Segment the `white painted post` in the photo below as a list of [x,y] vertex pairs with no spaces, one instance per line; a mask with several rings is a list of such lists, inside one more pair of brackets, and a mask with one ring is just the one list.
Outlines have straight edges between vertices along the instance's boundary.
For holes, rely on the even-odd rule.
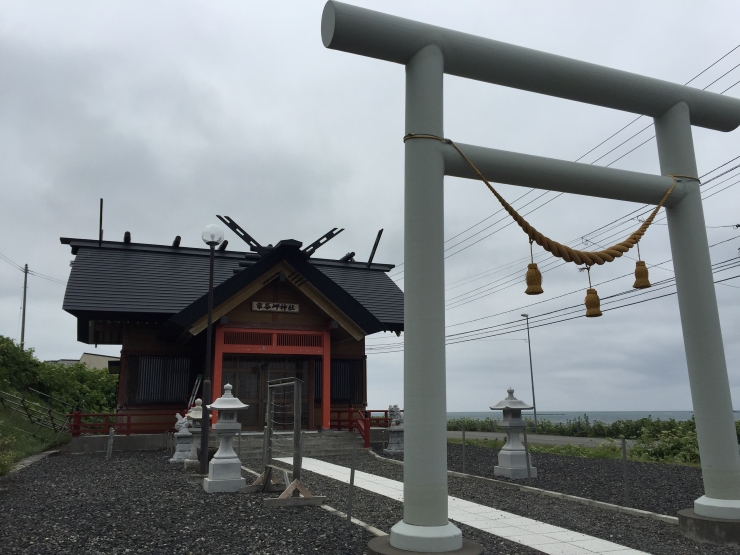
[[[688,179],[688,192],[680,202],[666,208],[690,386],[696,424],[705,494],[694,502],[696,514],[712,518],[740,519],[740,462],[728,376],[713,278],[699,184]],[[662,174],[698,176],[691,130],[689,107],[682,101],[654,120]]]
[[[462,533],[447,519],[446,388],[444,284],[444,166],[438,140],[414,139],[405,143],[405,281],[404,404],[405,412],[404,519],[391,528],[390,542],[393,547],[410,551],[429,552],[453,551],[462,548]],[[444,60],[438,46],[426,46],[416,53],[406,65],[406,133],[443,135],[443,80]]]

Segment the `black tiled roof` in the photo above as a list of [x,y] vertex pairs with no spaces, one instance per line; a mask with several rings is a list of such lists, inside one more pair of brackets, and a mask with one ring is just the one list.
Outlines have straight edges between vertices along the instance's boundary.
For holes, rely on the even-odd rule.
[[[182,312],[201,298],[208,285],[209,249],[201,249],[103,241],[101,247],[96,240],[69,239],[62,238],[62,243],[70,245],[76,256],[68,282],[62,309],[74,315],[111,319],[134,314],[164,320]],[[399,331],[403,329],[403,293],[386,273],[394,266],[374,263],[368,269],[365,263],[349,262],[310,258],[304,263],[316,269],[358,302],[387,330]],[[229,251],[215,251],[214,281],[215,287],[237,276],[235,272],[259,262],[260,258],[253,253]],[[326,282],[325,286],[332,291],[332,285]]]

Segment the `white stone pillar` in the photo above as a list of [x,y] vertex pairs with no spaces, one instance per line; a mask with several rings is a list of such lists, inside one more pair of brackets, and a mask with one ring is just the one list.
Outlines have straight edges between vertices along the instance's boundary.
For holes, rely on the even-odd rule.
[[[696,500],[694,510],[699,515],[713,518],[740,519],[740,460],[728,377],[699,184],[687,179],[688,192],[681,201],[666,208],[686,357],[700,452],[705,495]],[[662,174],[698,176],[692,137],[688,106],[682,101],[654,120],[655,124],[661,170]]]
[[[390,542],[394,548],[424,552],[442,552],[460,549],[463,545],[461,531],[448,521],[446,418],[445,320],[444,293],[444,166],[439,141],[431,139],[412,139],[405,142],[405,220],[404,251],[405,273],[404,408],[405,423],[404,518],[391,529]],[[443,55],[437,46],[426,46],[406,64],[406,133],[443,135]]]

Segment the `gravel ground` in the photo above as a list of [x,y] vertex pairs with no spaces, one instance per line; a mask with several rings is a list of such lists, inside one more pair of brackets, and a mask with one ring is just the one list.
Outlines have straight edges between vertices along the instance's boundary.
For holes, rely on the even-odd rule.
[[[538,453],[532,453],[532,463],[538,470],[539,477],[532,480],[532,486],[544,489],[620,505],[624,504],[624,486],[622,461],[611,459],[595,459]],[[630,507],[673,516],[680,510],[693,507],[693,501],[704,494],[700,468],[677,465],[628,461]],[[466,473],[518,483],[526,485],[526,480],[515,480],[494,476],[494,468],[498,463],[498,450],[489,448],[466,445]],[[462,445],[448,443],[448,469],[462,472]],[[387,457],[379,448],[375,450],[382,456]]]
[[[459,478],[449,477],[449,494],[457,497],[613,542],[656,555],[740,555],[740,549],[732,547],[722,547],[696,543],[680,535],[678,526],[643,517],[632,516],[530,493],[526,493],[500,486]],[[355,512],[355,517],[386,531],[402,517],[401,504],[387,498],[358,489],[355,492]],[[461,525],[464,535],[484,544],[488,554],[520,554],[527,555],[540,552]],[[346,509],[341,499],[346,499],[347,485],[304,471],[304,482],[315,485],[314,489],[331,492],[333,506],[341,511]],[[403,477],[403,467],[379,460],[369,456],[359,456],[357,469],[366,472],[401,481]],[[321,457],[325,461],[349,467],[350,456],[338,457]]]
[[[103,454],[49,457],[19,472],[0,479],[0,552],[12,554],[187,554],[206,551],[210,554],[363,554],[372,535],[356,525],[348,529],[339,518],[317,507],[263,509],[262,494],[206,494],[199,485],[188,484],[182,469],[168,463],[165,452],[116,453],[111,461],[105,461]],[[448,485],[452,495],[658,555],[739,555],[740,549],[696,544],[680,536],[676,526],[640,517],[634,517],[484,483],[451,477]],[[402,503],[356,488],[354,516],[385,531],[402,518]],[[327,502],[338,510],[345,511],[347,485],[304,470],[303,480],[314,494],[327,496]],[[462,525],[465,536],[483,543],[489,555],[534,555],[541,552]],[[358,469],[401,481],[403,468],[368,456],[358,456]],[[325,457],[328,462],[349,466],[350,457]],[[247,467],[259,468],[259,461],[247,461]],[[204,513],[208,515],[208,525],[198,521]]]
[[[66,554],[185,554],[198,553],[239,555],[328,554],[363,554],[372,535],[356,525],[345,529],[338,517],[318,507],[263,509],[262,503],[263,494],[206,494],[200,485],[188,484],[181,466],[167,463],[169,456],[162,452],[115,453],[112,460],[106,462],[103,454],[48,457],[21,471],[0,479],[0,553],[5,554],[61,555]],[[207,523],[201,521],[207,515]]]

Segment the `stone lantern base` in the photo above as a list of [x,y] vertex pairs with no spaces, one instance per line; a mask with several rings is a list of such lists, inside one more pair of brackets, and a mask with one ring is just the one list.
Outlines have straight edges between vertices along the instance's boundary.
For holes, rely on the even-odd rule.
[[191,432],[187,430],[175,433],[176,443],[175,452],[169,462],[173,463],[178,462],[184,462],[189,456],[192,449],[193,440],[193,436]]
[[[499,465],[494,467],[494,475],[506,477],[512,479],[525,479],[528,477],[527,468],[527,462],[525,450],[516,450],[506,451],[502,449],[499,453],[498,457]],[[533,479],[537,477],[537,468],[531,465],[531,453],[530,456],[530,475]]]
[[233,436],[241,429],[241,424],[234,422],[226,422],[220,421],[213,427],[219,437],[220,445],[218,450],[210,462],[208,476],[203,481],[203,488],[208,493],[237,492],[246,486],[246,480],[241,475],[241,462],[234,451],[232,445]]
[[404,454],[404,429],[402,425],[389,428],[388,431],[388,445],[384,450],[384,454]]

